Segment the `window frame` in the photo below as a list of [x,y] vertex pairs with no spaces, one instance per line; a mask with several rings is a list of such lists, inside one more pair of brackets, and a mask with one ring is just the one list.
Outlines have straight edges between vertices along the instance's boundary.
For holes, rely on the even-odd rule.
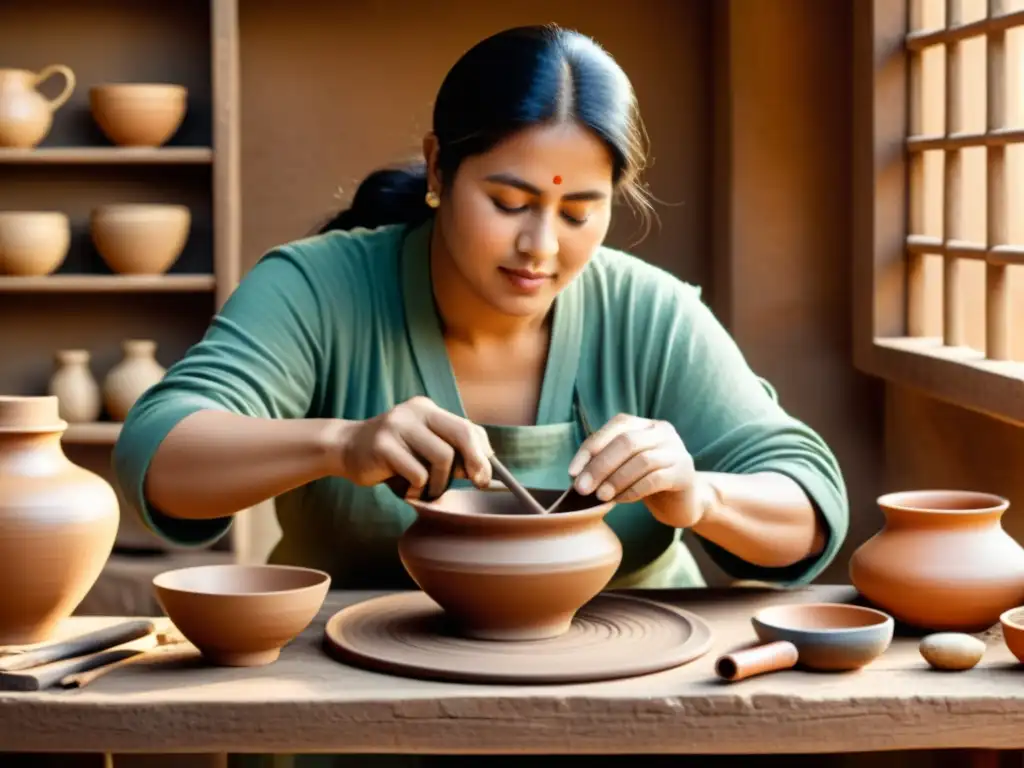
[[[936,344],[934,339],[910,336],[908,329],[908,256],[910,155],[907,148],[910,131],[909,93],[910,53],[907,43],[912,1],[856,0],[853,4],[853,257],[852,288],[853,362],[857,369],[893,384],[918,390],[932,397],[1015,425],[1024,426],[1024,362],[992,359],[978,351]],[[1002,263],[1024,264],[1024,247],[1000,249]],[[990,26],[987,20],[963,25],[955,31],[975,31]],[[1024,22],[1024,10],[1006,14],[1015,26]],[[931,39],[941,41],[948,33],[928,33]]]

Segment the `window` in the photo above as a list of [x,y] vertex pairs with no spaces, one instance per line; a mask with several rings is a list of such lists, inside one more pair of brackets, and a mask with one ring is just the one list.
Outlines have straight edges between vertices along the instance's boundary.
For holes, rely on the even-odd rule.
[[1024,426],[1024,0],[856,0],[854,52],[854,353],[858,368],[888,381],[921,390],[934,397]]

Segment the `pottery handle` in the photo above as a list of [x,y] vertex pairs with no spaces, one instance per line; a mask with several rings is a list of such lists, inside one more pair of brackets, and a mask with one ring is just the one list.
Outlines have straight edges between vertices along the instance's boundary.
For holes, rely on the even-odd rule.
[[[401,499],[406,499],[411,489],[411,483],[401,475],[395,475],[385,480],[384,484]],[[456,478],[464,479],[466,475],[462,458],[456,453],[448,480],[442,494],[450,488],[452,480]],[[429,487],[424,487],[418,499],[424,502],[430,502],[435,501],[437,497],[431,496],[429,492]],[[429,471],[429,466],[424,461],[424,465]]]
[[53,75],[60,74],[64,76],[65,80],[65,87],[61,93],[52,100],[48,100],[51,111],[55,111],[61,107],[71,96],[76,86],[76,78],[74,72],[67,66],[59,64],[55,64],[46,67],[37,73],[34,84],[36,87]]
[[792,668],[798,661],[798,652],[796,646],[787,641],[777,641],[763,645],[726,654],[717,660],[715,668],[719,677],[733,682],[764,673]]

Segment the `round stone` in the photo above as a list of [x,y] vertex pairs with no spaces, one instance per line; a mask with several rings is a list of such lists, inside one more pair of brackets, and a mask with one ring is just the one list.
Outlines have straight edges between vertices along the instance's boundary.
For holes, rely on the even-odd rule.
[[957,671],[972,669],[982,658],[986,649],[985,643],[977,638],[967,634],[952,632],[944,632],[928,635],[921,640],[919,650],[924,659],[935,669]]

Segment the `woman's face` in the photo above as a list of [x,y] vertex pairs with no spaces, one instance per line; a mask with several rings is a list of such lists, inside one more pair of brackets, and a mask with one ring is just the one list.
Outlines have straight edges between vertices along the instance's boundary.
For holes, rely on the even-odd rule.
[[599,139],[574,122],[532,127],[509,138],[488,153],[467,158],[459,168],[451,185],[443,186],[433,171],[431,188],[440,191],[442,203],[438,213],[438,226],[451,263],[465,282],[483,301],[506,314],[522,316],[546,312],[554,298],[585,266],[605,238],[610,224],[613,163],[609,151]]

